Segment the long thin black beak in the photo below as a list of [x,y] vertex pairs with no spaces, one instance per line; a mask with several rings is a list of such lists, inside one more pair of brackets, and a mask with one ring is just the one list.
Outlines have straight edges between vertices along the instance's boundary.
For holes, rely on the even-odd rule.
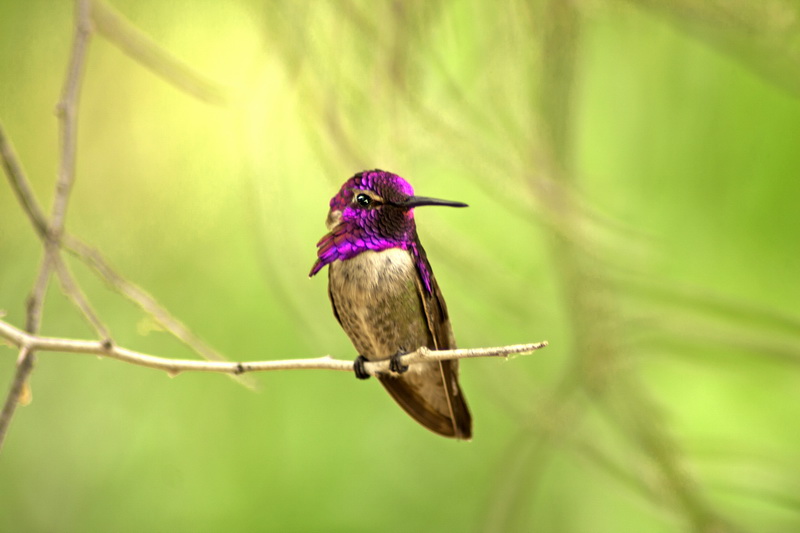
[[410,208],[422,206],[439,206],[462,207],[469,207],[466,203],[452,201],[420,196],[411,196],[406,201],[399,204],[401,207]]

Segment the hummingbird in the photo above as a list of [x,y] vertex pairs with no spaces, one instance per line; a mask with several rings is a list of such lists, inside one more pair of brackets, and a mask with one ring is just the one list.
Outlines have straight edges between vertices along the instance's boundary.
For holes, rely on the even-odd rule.
[[471,439],[471,416],[458,381],[458,360],[403,365],[400,357],[423,346],[436,350],[454,349],[456,345],[444,299],[416,231],[414,208],[424,206],[468,207],[464,203],[417,196],[409,183],[397,174],[375,169],[358,173],[346,181],[331,200],[326,225],[329,231],[317,244],[317,259],[309,273],[310,278],[327,265],[329,277],[328,291],[334,314],[359,354],[353,363],[356,378],[368,379],[364,362],[390,359],[390,372],[376,376],[393,398],[409,415],[426,428],[442,436],[466,440]]

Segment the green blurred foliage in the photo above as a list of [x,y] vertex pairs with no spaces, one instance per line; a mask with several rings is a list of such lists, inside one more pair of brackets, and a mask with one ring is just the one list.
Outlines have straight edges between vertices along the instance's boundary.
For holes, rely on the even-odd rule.
[[[170,2],[118,0],[113,6],[168,54],[225,89],[227,104],[211,105],[188,94],[99,34],[92,36],[80,104],[77,176],[66,229],[101,250],[124,276],[146,289],[201,337],[235,361],[356,354],[331,315],[323,276],[307,280],[331,195],[355,171],[378,167],[400,173],[422,194],[468,202],[469,211],[418,212],[420,234],[445,294],[460,345],[470,347],[550,340],[548,349],[514,361],[472,360],[462,363],[462,381],[475,418],[475,441],[465,444],[434,437],[403,414],[377,384],[330,372],[286,372],[258,376],[255,394],[223,376],[195,374],[169,378],[160,372],[81,355],[40,354],[32,381],[33,403],[18,410],[0,458],[0,526],[2,531],[436,531],[800,531],[800,397],[798,393],[800,172],[799,5],[788,0],[716,2],[661,1],[405,2]],[[72,34],[72,3],[33,0],[0,4],[0,118],[44,207],[50,206],[58,163],[58,125],[53,111],[66,70]],[[14,325],[24,324],[24,303],[40,262],[41,245],[6,183],[0,185],[0,306]],[[79,280],[119,345],[168,357],[197,357],[99,280],[82,263],[69,259]],[[94,334],[53,283],[45,306],[43,334],[87,339]],[[4,391],[13,374],[16,350],[0,345],[0,383]]]

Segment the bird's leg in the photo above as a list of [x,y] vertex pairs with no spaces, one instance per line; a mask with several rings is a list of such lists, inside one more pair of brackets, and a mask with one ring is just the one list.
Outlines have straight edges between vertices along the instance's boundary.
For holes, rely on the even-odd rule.
[[369,378],[370,374],[365,370],[364,363],[369,360],[361,354],[355,360],[353,365],[356,378],[360,380],[364,380]]
[[409,365],[404,365],[401,360],[401,357],[407,353],[401,350],[400,350],[390,358],[390,370],[398,374],[404,373],[409,370]]

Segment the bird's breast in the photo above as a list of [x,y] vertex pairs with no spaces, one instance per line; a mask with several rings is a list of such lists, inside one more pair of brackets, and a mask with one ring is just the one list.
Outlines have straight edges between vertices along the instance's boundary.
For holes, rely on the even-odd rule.
[[331,264],[331,281],[336,280],[338,287],[346,292],[354,292],[351,297],[356,298],[360,297],[367,299],[370,294],[397,292],[404,285],[415,282],[416,270],[411,254],[406,250],[399,248],[390,248],[382,251],[365,251],[350,259]]
[[344,329],[361,355],[371,359],[380,359],[392,356],[399,351],[403,352],[412,351],[423,345],[430,345],[430,334],[418,292],[416,267],[410,253],[400,248],[392,248],[382,251],[365,251],[350,259],[331,263],[329,277],[331,300]]

